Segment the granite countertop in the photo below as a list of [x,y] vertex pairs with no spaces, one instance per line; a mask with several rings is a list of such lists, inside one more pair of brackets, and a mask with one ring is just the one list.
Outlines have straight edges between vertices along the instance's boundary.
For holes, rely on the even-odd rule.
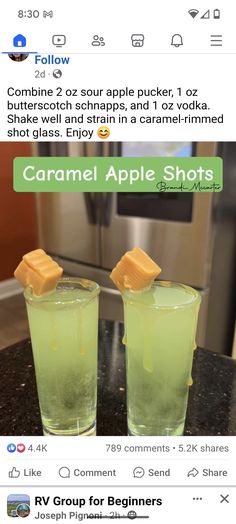
[[[201,436],[226,435],[236,435],[236,362],[228,357],[216,354],[203,349],[197,349],[194,356],[193,377],[194,383],[190,390],[189,400],[185,431],[185,435]],[[26,340],[0,351],[0,368],[1,372],[0,389],[0,435],[42,435],[42,429],[36,387],[33,361],[30,340]],[[123,334],[123,324],[116,322],[101,320],[99,326],[99,363],[98,398],[97,435],[123,436],[127,434],[126,414],[125,369],[125,351],[121,341]]]

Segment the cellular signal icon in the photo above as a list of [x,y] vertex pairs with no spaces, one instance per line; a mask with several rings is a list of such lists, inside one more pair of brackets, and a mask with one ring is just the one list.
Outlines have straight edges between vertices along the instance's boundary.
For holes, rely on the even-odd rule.
[[193,19],[198,15],[199,11],[195,9],[192,9],[188,11],[188,12]]

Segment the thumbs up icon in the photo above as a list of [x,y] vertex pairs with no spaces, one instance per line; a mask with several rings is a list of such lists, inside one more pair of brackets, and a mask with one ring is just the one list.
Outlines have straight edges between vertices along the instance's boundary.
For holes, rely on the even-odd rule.
[[19,478],[20,476],[20,472],[21,471],[17,470],[14,466],[11,471],[10,470],[8,474],[9,478]]

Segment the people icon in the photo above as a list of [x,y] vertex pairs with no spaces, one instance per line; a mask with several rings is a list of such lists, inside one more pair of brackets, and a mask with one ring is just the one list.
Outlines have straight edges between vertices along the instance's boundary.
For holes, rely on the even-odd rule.
[[21,62],[27,59],[29,55],[25,53],[19,54],[21,53],[9,53],[9,55],[8,55],[10,59],[16,62]]
[[101,46],[105,46],[105,42],[103,37],[99,37],[98,35],[94,35],[92,43],[92,46],[96,47]]

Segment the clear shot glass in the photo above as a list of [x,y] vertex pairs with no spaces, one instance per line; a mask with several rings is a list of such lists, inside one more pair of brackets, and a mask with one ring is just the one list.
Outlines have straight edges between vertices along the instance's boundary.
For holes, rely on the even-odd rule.
[[125,328],[124,342],[126,346],[127,400],[128,414],[128,434],[133,435],[183,435],[188,399],[189,386],[192,384],[191,373],[193,357],[193,351],[196,346],[195,340],[198,315],[201,299],[200,294],[194,289],[185,285],[162,281],[155,281],[151,287],[141,292],[126,291],[123,293]]
[[93,435],[96,431],[97,374],[98,311],[98,297],[100,289],[97,283],[88,280],[77,278],[61,278],[54,292],[40,297],[34,296],[31,288],[27,288],[24,293],[26,303],[31,336],[41,416],[45,435]]

